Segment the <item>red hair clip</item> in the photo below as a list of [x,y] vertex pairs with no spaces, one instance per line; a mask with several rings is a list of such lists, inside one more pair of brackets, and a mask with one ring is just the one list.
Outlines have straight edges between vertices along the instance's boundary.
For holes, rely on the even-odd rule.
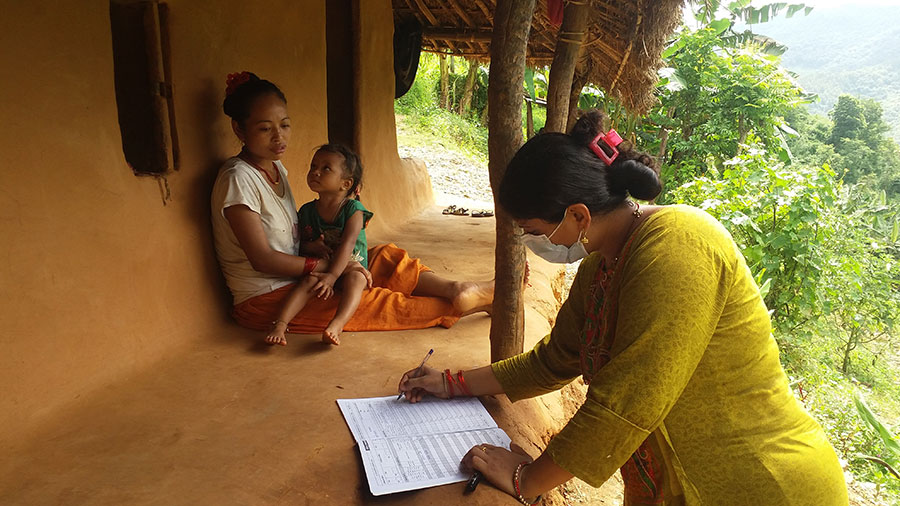
[[[624,141],[614,129],[612,129],[605,133],[599,132],[588,147],[609,167],[619,154],[617,146]],[[612,155],[607,155],[603,148],[600,147],[599,142],[601,139],[608,148],[612,151]]]
[[241,85],[249,81],[251,77],[251,73],[247,71],[244,71],[239,73],[232,73],[227,75],[226,80],[226,96],[230,95]]

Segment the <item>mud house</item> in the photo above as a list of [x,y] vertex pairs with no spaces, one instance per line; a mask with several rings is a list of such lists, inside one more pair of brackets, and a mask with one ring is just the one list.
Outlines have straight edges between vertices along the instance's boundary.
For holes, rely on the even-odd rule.
[[[168,1],[30,1],[4,1],[0,21],[2,83],[0,153],[0,287],[3,303],[0,312],[0,453],[13,456],[0,466],[0,495],[13,503],[76,503],[87,484],[39,494],[58,485],[33,479],[24,493],[13,473],[22,462],[23,448],[60,421],[57,414],[138,373],[149,374],[190,347],[241,332],[228,317],[230,300],[214,256],[209,219],[209,194],[219,164],[240,149],[221,110],[226,74],[248,69],[280,85],[290,101],[294,136],[286,161],[298,203],[311,197],[302,179],[313,147],[331,140],[349,143],[359,151],[367,170],[366,205],[378,211],[373,233],[389,232],[432,203],[431,188],[423,164],[398,158],[394,122],[393,38],[395,21],[413,15],[425,24],[423,48],[485,59],[488,50],[483,32],[489,28],[493,1],[442,2],[370,0]],[[592,28],[593,49],[582,80],[602,71],[609,78],[596,82],[626,90],[638,105],[649,98],[646,78],[681,2],[661,2],[655,7],[629,2],[597,2],[623,16],[644,13],[642,24],[655,27],[641,40],[642,29],[624,21],[607,31]],[[554,42],[545,13],[536,22],[532,59],[549,63]],[[108,502],[153,501],[152,489],[137,495],[104,496]],[[629,38],[641,41],[640,51],[629,49]],[[92,439],[88,430],[72,437]]]

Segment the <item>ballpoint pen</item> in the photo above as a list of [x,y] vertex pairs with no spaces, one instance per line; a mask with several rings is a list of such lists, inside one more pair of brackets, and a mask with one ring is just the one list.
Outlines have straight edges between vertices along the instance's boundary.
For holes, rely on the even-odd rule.
[[[415,371],[418,373],[433,353],[434,349],[430,349],[428,353],[426,354],[421,363]],[[399,400],[403,396],[403,392],[402,392],[398,395],[397,400]]]

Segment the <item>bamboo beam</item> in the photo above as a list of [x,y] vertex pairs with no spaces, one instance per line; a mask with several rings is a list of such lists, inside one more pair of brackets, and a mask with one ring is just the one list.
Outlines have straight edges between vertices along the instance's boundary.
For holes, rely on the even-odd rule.
[[492,31],[480,29],[476,29],[472,30],[456,28],[432,27],[427,27],[423,29],[423,38],[445,41],[453,41],[476,42],[482,43],[491,41]]
[[491,12],[485,4],[480,0],[474,0],[474,2],[482,12],[489,21],[492,21],[492,16]]
[[463,21],[467,25],[474,28],[476,25],[472,21],[465,13],[461,7],[456,0],[447,0],[453,9]]
[[437,26],[439,24],[437,20],[433,14],[427,6],[423,0],[414,0],[420,11],[433,26]]

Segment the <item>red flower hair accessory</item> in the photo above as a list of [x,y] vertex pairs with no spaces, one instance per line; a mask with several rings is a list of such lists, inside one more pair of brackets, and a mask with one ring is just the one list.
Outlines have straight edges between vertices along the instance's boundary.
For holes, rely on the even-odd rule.
[[247,71],[241,72],[228,74],[226,78],[226,96],[230,96],[241,85],[247,82],[251,79],[251,73]]

